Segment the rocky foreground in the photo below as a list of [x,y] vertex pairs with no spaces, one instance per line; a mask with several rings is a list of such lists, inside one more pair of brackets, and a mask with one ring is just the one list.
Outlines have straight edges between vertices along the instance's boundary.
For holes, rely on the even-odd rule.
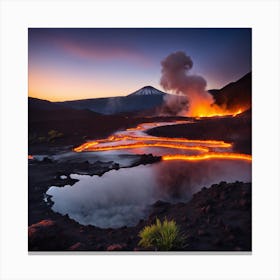
[[[186,238],[185,244],[175,250],[182,251],[251,251],[251,183],[244,183],[240,182],[230,183],[222,182],[203,189],[194,195],[190,202],[173,204],[161,201],[156,202],[151,208],[151,212],[147,220],[142,220],[134,227],[123,227],[116,229],[103,229],[92,226],[83,226],[71,219],[67,215],[63,216],[51,210],[51,204],[43,201],[44,194],[51,185],[62,186],[66,184],[73,184],[77,181],[70,178],[69,174],[74,172],[86,172],[91,175],[96,174],[101,175],[108,170],[120,168],[112,162],[106,163],[99,162],[92,164],[87,162],[67,165],[59,163],[47,159],[42,162],[34,162],[29,164],[29,226],[28,230],[29,242],[29,251],[144,251],[138,244],[140,239],[138,234],[145,226],[154,223],[156,218],[165,219],[174,219],[179,226],[181,232]],[[149,156],[144,156],[136,161],[135,165],[149,163],[160,159]],[[65,180],[59,179],[62,174],[69,177]]]

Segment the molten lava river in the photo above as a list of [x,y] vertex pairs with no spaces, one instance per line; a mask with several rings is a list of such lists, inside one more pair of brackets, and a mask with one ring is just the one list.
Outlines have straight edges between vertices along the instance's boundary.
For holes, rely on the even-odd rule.
[[[213,184],[222,181],[233,182],[238,181],[251,182],[251,155],[235,153],[232,150],[232,144],[223,141],[205,140],[194,140],[179,138],[155,137],[147,135],[145,131],[156,126],[169,125],[174,125],[174,122],[169,123],[145,123],[133,128],[118,132],[107,138],[87,142],[74,149],[72,156],[81,157],[90,161],[99,160],[105,162],[109,160],[119,164],[121,168],[117,170],[110,170],[101,176],[93,175],[71,174],[71,178],[79,180],[72,186],[67,185],[63,187],[51,186],[45,195],[49,197],[53,203],[52,207],[53,211],[68,215],[73,219],[84,225],[91,224],[102,228],[128,226],[136,225],[140,219],[145,219],[149,214],[152,204],[159,200],[171,202],[188,201],[192,195],[203,187],[209,187]],[[130,167],[136,155],[151,153],[155,156],[161,156],[161,161],[149,164]],[[175,124],[187,122],[185,121],[177,121]]]

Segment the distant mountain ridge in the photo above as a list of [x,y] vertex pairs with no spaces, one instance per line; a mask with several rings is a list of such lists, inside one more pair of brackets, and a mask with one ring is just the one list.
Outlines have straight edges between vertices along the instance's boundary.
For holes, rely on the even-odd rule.
[[45,100],[29,97],[28,100],[28,116],[29,122],[37,122],[54,120],[58,121],[59,120],[65,120],[78,119],[96,117],[101,115],[97,113],[89,110],[82,110],[70,108],[63,105],[56,104],[56,103]]
[[64,107],[60,105],[49,101],[41,99],[30,97],[28,99],[28,106],[29,110],[42,110],[46,111],[53,110],[58,110],[63,108]]
[[136,112],[151,109],[155,107],[161,106],[164,101],[164,97],[167,93],[161,91],[151,86],[146,86],[126,96],[117,97],[101,98],[88,99],[84,100],[78,100],[61,102],[57,102],[54,104],[61,105],[75,109],[85,109],[93,111],[102,114],[109,115],[121,113]]
[[[96,113],[106,115],[111,115],[123,113],[140,113],[143,115],[156,115],[158,111],[164,103],[165,96],[170,95],[151,86],[146,86],[126,96],[103,98],[97,98],[59,102],[52,102],[35,98],[29,97],[29,110],[48,111],[53,110],[52,114],[59,113],[58,111],[64,111],[64,114],[68,114],[69,119],[74,109],[79,115],[83,114]],[[240,105],[244,110],[250,109],[252,100],[251,72],[244,76],[235,82],[232,82],[220,89],[209,90],[215,101],[215,104],[227,109],[239,109]],[[88,111],[82,113],[81,111]]]

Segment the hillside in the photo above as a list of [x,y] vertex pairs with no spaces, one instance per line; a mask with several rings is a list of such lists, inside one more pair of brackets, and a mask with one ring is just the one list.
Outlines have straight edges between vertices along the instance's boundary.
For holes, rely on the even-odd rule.
[[242,105],[242,108],[247,109],[251,108],[252,100],[252,73],[250,72],[235,82],[233,82],[218,90],[209,90],[209,91],[215,99],[215,103],[220,106],[224,106],[226,108],[224,109],[234,110],[238,110]]

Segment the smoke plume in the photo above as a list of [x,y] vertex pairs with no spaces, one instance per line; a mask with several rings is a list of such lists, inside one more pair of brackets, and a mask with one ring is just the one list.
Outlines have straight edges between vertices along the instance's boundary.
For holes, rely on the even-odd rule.
[[205,89],[207,84],[205,79],[201,76],[189,74],[193,66],[193,60],[182,51],[178,51],[169,55],[161,62],[162,70],[161,69],[162,74],[160,82],[164,89],[171,91],[177,95],[168,95],[165,101],[164,111],[166,112],[170,111],[171,113],[189,115],[195,115],[200,111],[210,109],[214,102],[213,98]]

